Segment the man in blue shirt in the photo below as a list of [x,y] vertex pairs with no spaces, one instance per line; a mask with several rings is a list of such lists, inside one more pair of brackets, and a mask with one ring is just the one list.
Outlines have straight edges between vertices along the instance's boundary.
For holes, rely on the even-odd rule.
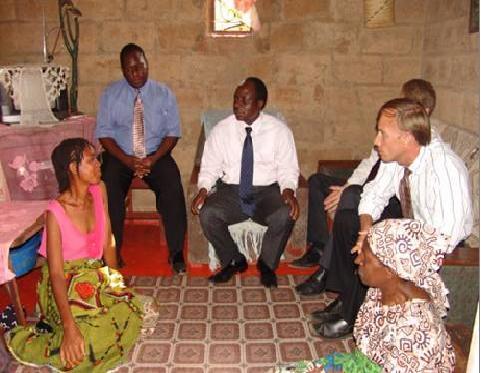
[[[120,54],[121,66],[124,78],[109,85],[104,91],[100,101],[95,134],[105,150],[102,155],[102,177],[107,187],[109,211],[118,257],[121,264],[120,252],[122,243],[125,214],[125,198],[134,176],[141,177],[155,193],[157,211],[162,215],[169,251],[169,260],[174,270],[179,273],[186,271],[182,252],[186,227],[186,216],[184,195],[179,170],[170,153],[181,135],[179,115],[175,96],[167,86],[148,79],[148,63],[143,49],[131,42],[123,48]],[[134,150],[134,107],[143,127],[142,141],[143,155]]]

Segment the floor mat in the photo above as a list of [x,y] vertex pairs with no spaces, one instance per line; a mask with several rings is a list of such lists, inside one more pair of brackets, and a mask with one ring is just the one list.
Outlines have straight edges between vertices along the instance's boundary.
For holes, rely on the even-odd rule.
[[[206,278],[181,276],[167,277],[132,276],[129,283],[140,293],[154,297],[161,304],[159,317],[151,334],[138,342],[131,353],[130,361],[115,371],[124,373],[129,372],[223,372],[273,372],[276,366],[304,359],[310,360],[335,351],[343,352],[350,351],[353,346],[352,337],[331,341],[316,337],[310,329],[309,314],[314,310],[323,308],[332,298],[332,294],[311,298],[301,298],[294,292],[294,286],[304,280],[306,276],[279,276],[279,288],[269,290],[260,285],[258,277],[244,277],[236,276],[229,283],[213,286]],[[15,362],[11,362],[8,368],[10,372],[31,372],[31,368],[20,366]]]

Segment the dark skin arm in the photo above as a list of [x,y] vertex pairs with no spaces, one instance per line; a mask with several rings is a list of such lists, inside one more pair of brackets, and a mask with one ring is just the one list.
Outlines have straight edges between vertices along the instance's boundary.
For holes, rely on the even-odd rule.
[[177,137],[164,137],[162,140],[158,148],[155,153],[144,158],[138,158],[134,156],[127,155],[118,145],[114,139],[110,138],[100,138],[99,140],[104,149],[108,151],[112,155],[117,158],[128,167],[133,170],[135,175],[141,178],[149,174],[152,167],[159,159],[170,152],[176,146],[178,139]]
[[296,198],[294,192],[294,190],[287,188],[282,191],[282,198],[285,204],[289,205],[289,215],[293,220],[297,220],[299,216],[300,209]]
[[158,148],[155,153],[142,159],[141,158],[141,163],[138,169],[142,176],[149,174],[151,169],[156,162],[161,158],[167,154],[171,152],[176,145],[178,141],[178,137],[166,137],[162,139],[162,140]]
[[71,312],[67,297],[67,287],[64,272],[64,262],[61,250],[61,239],[59,226],[53,214],[47,211],[47,258],[50,279],[55,300],[62,322],[64,333],[60,348],[60,357],[63,364],[68,368],[74,367],[82,362],[85,356],[85,349],[83,337],[75,321]]
[[204,203],[207,196],[207,191],[205,188],[201,188],[198,193],[194,198],[191,206],[191,210],[192,214],[197,215],[199,214],[200,210]]

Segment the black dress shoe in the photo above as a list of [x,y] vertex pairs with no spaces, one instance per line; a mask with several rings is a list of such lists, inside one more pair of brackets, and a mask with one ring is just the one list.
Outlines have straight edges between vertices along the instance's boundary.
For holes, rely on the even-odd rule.
[[268,267],[261,259],[258,259],[257,266],[257,267],[260,272],[260,281],[263,286],[267,288],[277,287],[277,278],[275,272]]
[[347,335],[352,333],[353,329],[353,325],[348,324],[340,315],[337,319],[323,323],[318,324],[314,324],[313,327],[315,331],[319,336],[330,339],[341,338]]
[[297,293],[305,296],[316,295],[320,294],[324,291],[326,286],[327,272],[321,265],[318,270],[313,274],[304,282],[300,284],[295,287]]
[[339,318],[342,307],[342,302],[339,297],[338,297],[325,308],[322,310],[315,311],[311,313],[311,316],[314,321],[318,323],[323,323],[334,320]]
[[232,262],[222,269],[217,273],[209,277],[209,281],[213,283],[224,283],[228,281],[237,273],[241,273],[245,272],[248,266],[246,258],[242,256],[242,258]]
[[178,252],[180,253],[175,254],[172,259],[171,261],[172,269],[178,274],[184,273],[186,270],[185,262],[183,257],[183,253],[182,252]]
[[313,246],[309,246],[307,250],[304,255],[300,258],[296,259],[290,263],[290,266],[303,268],[316,266],[319,265],[322,250],[320,248]]

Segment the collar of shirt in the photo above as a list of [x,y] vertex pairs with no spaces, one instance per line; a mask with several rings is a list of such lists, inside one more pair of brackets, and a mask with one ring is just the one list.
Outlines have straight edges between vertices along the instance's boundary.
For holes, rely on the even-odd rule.
[[426,156],[426,147],[421,145],[420,150],[420,151],[418,155],[412,163],[407,167],[413,174],[417,174],[421,172],[423,163],[424,163],[424,159]]
[[149,88],[150,84],[150,80],[148,79],[142,87],[138,89],[133,87],[129,84],[125,78],[124,79],[124,83],[126,87],[126,88],[130,93],[132,95],[133,99],[135,99],[137,95],[137,93],[139,93],[142,100],[143,100],[143,98]]
[[[254,122],[250,126],[252,129],[251,136],[257,133],[260,129],[263,115],[263,112],[260,112],[259,115]],[[244,138],[246,135],[245,127],[250,127],[244,121],[238,121],[237,119],[237,125],[238,123],[237,129],[238,133]]]

